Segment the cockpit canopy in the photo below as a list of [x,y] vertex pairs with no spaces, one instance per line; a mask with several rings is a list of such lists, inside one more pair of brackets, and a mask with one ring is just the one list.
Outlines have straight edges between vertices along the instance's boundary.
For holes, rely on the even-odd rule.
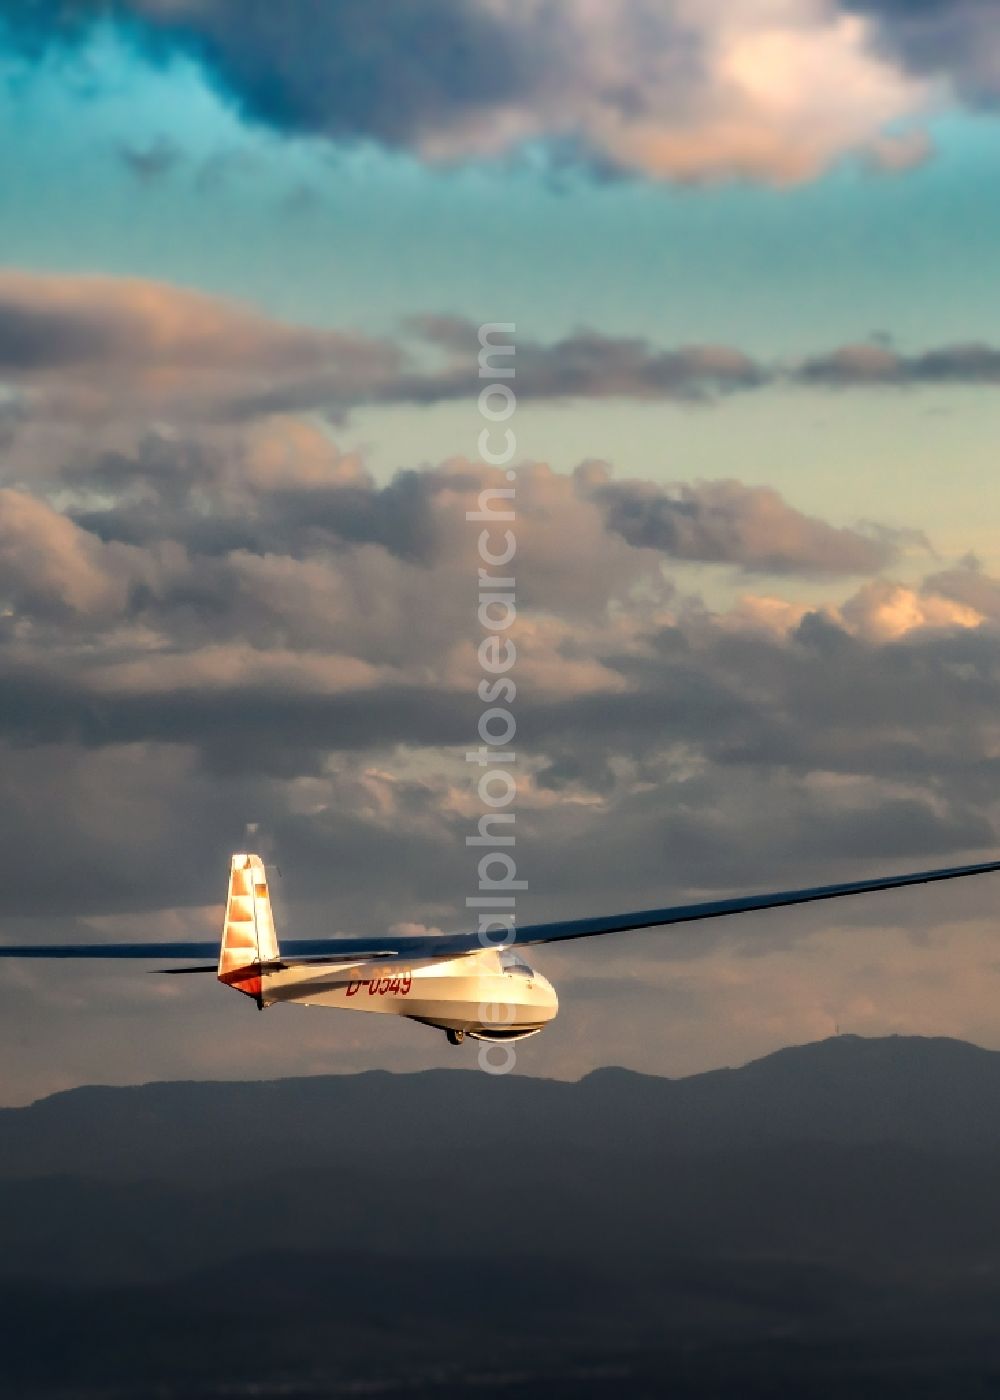
[[513,948],[505,948],[500,951],[500,962],[502,970],[507,974],[532,978],[534,974],[533,970]]

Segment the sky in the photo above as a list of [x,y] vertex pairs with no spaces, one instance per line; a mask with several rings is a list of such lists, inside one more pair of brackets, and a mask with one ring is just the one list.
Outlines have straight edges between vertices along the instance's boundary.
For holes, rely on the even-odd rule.
[[[999,425],[1000,46],[990,0],[386,0],[68,0],[56,7],[6,0],[0,14],[0,859],[3,941],[212,936],[220,929],[229,854],[254,838],[283,874],[272,884],[281,936],[463,927],[477,872],[465,839],[480,815],[465,753],[477,736],[476,535],[464,514],[503,473],[479,460],[478,326],[515,324],[518,860],[525,922],[986,858],[996,850],[1000,679],[1000,550],[994,450]],[[606,1063],[682,1075],[834,1032],[952,1034],[1000,1048],[993,880],[965,885],[543,951],[534,959],[560,990],[561,1017],[518,1055],[518,1072],[574,1078]],[[167,979],[126,968],[5,964],[0,971],[0,1103],[87,1083],[457,1065],[461,1055],[424,1027],[359,1016],[257,1012],[207,979]]]

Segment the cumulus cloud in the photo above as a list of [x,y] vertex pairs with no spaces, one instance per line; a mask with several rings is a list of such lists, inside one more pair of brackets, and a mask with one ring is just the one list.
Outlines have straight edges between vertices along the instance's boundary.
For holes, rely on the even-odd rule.
[[741,176],[782,183],[811,178],[844,153],[861,152],[896,169],[911,155],[911,138],[894,132],[893,124],[924,109],[935,87],[907,52],[884,52],[874,43],[879,17],[816,0],[699,0],[515,0],[436,0],[416,7],[403,0],[341,0],[328,6],[290,0],[279,9],[263,0],[72,0],[55,8],[8,0],[3,8],[12,40],[31,56],[79,42],[99,19],[110,19],[155,59],[172,52],[191,55],[247,117],[283,132],[312,134],[343,142],[372,141],[437,164],[491,158],[542,141],[561,160],[573,159],[598,172],[695,181]]
[[744,569],[770,573],[851,574],[876,572],[894,557],[894,531],[868,532],[859,529],[839,528],[795,510],[772,488],[750,487],[733,480],[676,485],[664,488],[643,481],[613,481],[605,470],[591,465],[579,473],[587,491],[603,510],[609,526],[634,546],[657,549],[676,559],[735,564]]
[[971,555],[960,561],[956,567],[934,574],[925,581],[925,591],[949,600],[995,622],[1000,621],[1000,580],[987,574],[981,562],[975,556]]
[[857,632],[877,640],[892,640],[920,628],[977,628],[984,620],[984,614],[977,609],[940,595],[930,589],[920,592],[886,580],[878,580],[865,585],[842,609],[842,618]]
[[[251,744],[266,766],[314,768],[325,751],[379,742],[460,743],[472,714],[477,661],[469,632],[468,580],[477,577],[476,537],[465,519],[485,487],[507,484],[503,471],[456,459],[434,468],[402,471],[381,486],[316,425],[272,421],[219,438],[146,435],[130,452],[75,452],[27,489],[0,489],[0,599],[6,607],[8,729],[31,740],[184,742],[226,768]],[[798,511],[774,492],[728,480],[660,488],[641,480],[616,481],[607,465],[590,463],[568,476],[537,463],[518,470],[518,686],[541,705],[619,694],[628,702],[629,670],[618,662],[644,653],[643,635],[682,603],[671,570],[693,562],[741,571],[806,576],[873,574],[895,556],[894,533],[835,527]]]
[[915,75],[945,77],[964,99],[977,106],[994,107],[1000,97],[1000,40],[997,33],[995,4],[990,0],[896,0],[841,0],[842,8],[876,23],[876,39],[884,54],[902,62]]
[[[0,494],[0,588],[6,607],[6,733],[32,742],[179,743],[201,753],[210,766],[231,771],[251,748],[265,772],[315,772],[325,753],[401,743],[423,746],[461,744],[474,717],[475,657],[467,585],[477,575],[476,536],[464,518],[484,487],[506,483],[503,472],[462,461],[400,474],[378,486],[354,457],[341,455],[320,429],[303,425],[281,442],[271,424],[220,445],[149,438],[130,456],[76,455],[48,486],[65,502],[59,512],[43,494],[11,489]],[[532,464],[518,472],[518,684],[539,735],[605,730],[609,745],[654,731],[666,721],[715,716],[732,741],[746,702],[739,685],[710,686],[702,647],[723,648],[764,630],[774,641],[755,640],[746,656],[783,655],[801,638],[835,655],[837,645],[881,644],[920,630],[979,626],[981,614],[938,591],[923,596],[874,583],[826,615],[753,604],[763,629],[744,612],[707,622],[683,592],[676,569],[693,562],[741,571],[811,577],[876,573],[895,556],[894,534],[833,526],[798,511],[773,491],[725,481],[659,487],[640,480],[616,481],[607,465],[588,463],[569,476]],[[648,683],[640,679],[666,646],[669,672]]]
[[866,582],[840,605],[826,604],[815,610],[786,598],[757,594],[744,594],[719,621],[722,626],[734,631],[757,630],[786,639],[796,633],[807,616],[876,643],[899,640],[912,633],[935,629],[977,628],[1000,615],[1000,590],[996,581],[962,567],[927,577],[921,587],[908,586],[883,577]]
[[0,489],[0,596],[10,615],[64,612],[79,615],[105,615],[119,611],[125,604],[131,583],[142,571],[144,561],[138,551],[117,543],[104,543],[43,501],[24,491]]
[[[484,486],[506,483],[505,474],[457,459],[377,483],[316,424],[268,422],[221,435],[151,435],[116,452],[74,450],[26,487],[0,489],[0,844],[6,852],[4,938],[214,934],[226,860],[251,820],[268,833],[288,881],[281,926],[302,934],[370,931],[404,922],[458,928],[473,869],[463,840],[478,814],[465,753],[477,740],[476,533],[464,516]],[[1000,587],[969,559],[905,587],[881,575],[892,541],[806,516],[776,495],[730,481],[659,488],[588,462],[574,475],[528,464],[516,476],[518,855],[529,881],[523,919],[650,903],[673,896],[853,875],[884,866],[951,860],[993,845],[1000,736]],[[743,965],[737,954],[772,955],[826,922],[806,915],[683,934],[662,944],[662,957]],[[690,562],[715,566],[722,596],[763,569],[784,572],[779,597],[760,591],[708,607],[693,590]],[[877,571],[819,607],[798,595],[801,575],[848,576],[858,568]],[[606,1005],[606,1038],[551,1051],[569,1073],[608,1053],[614,1005]],[[574,971],[600,971],[607,949],[575,951]],[[364,1040],[358,1054],[406,1053],[407,1041]],[[302,1069],[302,1042],[293,1036],[281,1066]],[[152,1073],[178,1064],[165,1048]]]

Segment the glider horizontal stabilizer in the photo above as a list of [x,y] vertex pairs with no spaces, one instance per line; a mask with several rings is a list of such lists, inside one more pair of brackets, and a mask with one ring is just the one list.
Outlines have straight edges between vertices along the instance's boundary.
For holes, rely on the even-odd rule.
[[[324,957],[288,958],[282,956],[279,960],[267,962],[258,962],[253,965],[262,972],[281,971],[298,967],[324,966],[348,969],[365,963],[393,958],[399,956],[394,948],[361,957],[357,956],[346,958],[330,954]],[[218,962],[213,962],[178,968],[160,968],[157,972],[169,975],[186,975],[218,972]]]

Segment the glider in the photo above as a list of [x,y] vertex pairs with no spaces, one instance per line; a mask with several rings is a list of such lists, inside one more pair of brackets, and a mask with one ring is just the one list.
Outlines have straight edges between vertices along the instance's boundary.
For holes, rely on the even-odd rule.
[[360,939],[328,938],[286,941],[279,949],[264,864],[258,854],[233,854],[221,945],[202,942],[0,945],[0,958],[210,960],[163,971],[183,974],[215,973],[219,981],[251,997],[260,1009],[285,1002],[336,1007],[401,1016],[445,1031],[450,1042],[458,1045],[466,1036],[501,1043],[537,1034],[558,1012],[558,997],[550,982],[520,957],[519,948],[687,922],[991,873],[1000,871],[1000,861],[897,875],[852,882],[506,929],[491,943],[488,934],[412,935]]

